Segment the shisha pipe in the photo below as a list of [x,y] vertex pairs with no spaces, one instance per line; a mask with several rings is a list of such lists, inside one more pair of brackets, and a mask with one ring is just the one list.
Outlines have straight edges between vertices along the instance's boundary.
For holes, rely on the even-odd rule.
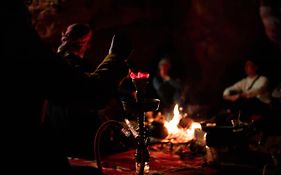
[[144,117],[145,119],[145,112],[150,111],[154,111],[158,109],[160,103],[160,99],[149,99],[145,98],[145,94],[148,83],[148,74],[138,74],[135,76],[131,73],[131,78],[136,88],[137,96],[134,102],[130,101],[122,101],[123,109],[128,112],[133,112],[137,114],[138,122],[138,128],[137,132],[131,124],[130,124],[129,120],[125,120],[126,126],[123,123],[112,120],[108,121],[101,125],[96,134],[94,142],[94,152],[96,159],[98,168],[102,173],[102,167],[99,144],[103,133],[108,127],[117,126],[123,128],[128,128],[136,139],[137,141],[137,148],[135,156],[136,167],[136,171],[137,175],[143,175],[149,173],[149,153],[147,147],[149,143],[149,139],[145,132]]
[[130,75],[130,76],[134,85],[136,89],[136,106],[138,122],[138,126],[139,130],[138,129],[137,144],[138,144],[135,156],[136,171],[137,175],[143,175],[144,173],[148,173],[149,169],[149,162],[150,156],[147,148],[148,142],[149,141],[147,136],[145,133],[145,128],[144,124],[145,114],[144,105],[146,105],[144,101],[145,101],[145,96],[146,90],[148,83],[149,74],[145,73],[140,73],[134,74],[133,71]]

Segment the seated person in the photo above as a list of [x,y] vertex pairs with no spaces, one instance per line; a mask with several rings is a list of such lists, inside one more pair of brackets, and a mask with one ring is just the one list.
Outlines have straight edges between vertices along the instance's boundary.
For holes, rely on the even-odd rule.
[[171,64],[169,59],[165,58],[164,58],[159,62],[158,66],[159,70],[157,76],[153,78],[152,83],[153,87],[155,90],[157,95],[161,101],[160,106],[160,110],[162,110],[162,112],[171,112],[176,103],[180,103],[181,89],[180,82],[175,79],[172,78],[170,74]]
[[240,111],[243,116],[241,117],[249,117],[255,114],[258,115],[265,115],[269,105],[271,103],[270,94],[268,91],[268,79],[264,76],[260,75],[258,72],[258,65],[252,60],[247,60],[245,64],[245,72],[247,77],[239,81],[233,85],[225,89],[223,93],[223,99],[233,102],[233,107],[236,112]]

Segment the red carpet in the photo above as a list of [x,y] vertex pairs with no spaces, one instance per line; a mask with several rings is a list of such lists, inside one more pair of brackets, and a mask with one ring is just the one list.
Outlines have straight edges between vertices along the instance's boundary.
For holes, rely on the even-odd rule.
[[[196,175],[203,174],[210,175],[217,174],[216,170],[209,168],[203,168],[202,165],[204,162],[203,157],[198,155],[196,156],[189,153],[184,154],[185,156],[181,158],[180,156],[174,153],[176,151],[171,152],[164,149],[160,150],[158,147],[154,146],[155,147],[150,148],[150,157],[151,155],[150,164],[150,174],[156,174],[166,175],[175,174],[179,175],[183,174],[187,175],[189,174]],[[103,172],[108,175],[131,175],[135,174],[135,163],[134,158],[135,150],[130,150],[130,151],[119,153],[114,154],[103,158],[102,163],[103,161]],[[96,167],[96,163],[92,161],[88,161],[79,159],[71,159],[70,161],[73,165],[92,166]]]

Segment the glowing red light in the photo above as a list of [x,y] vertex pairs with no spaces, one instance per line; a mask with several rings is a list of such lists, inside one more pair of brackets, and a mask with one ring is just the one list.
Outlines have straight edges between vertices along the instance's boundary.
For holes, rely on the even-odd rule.
[[135,73],[131,72],[130,75],[131,78],[134,79],[145,79],[149,78],[149,73],[145,73],[141,72]]

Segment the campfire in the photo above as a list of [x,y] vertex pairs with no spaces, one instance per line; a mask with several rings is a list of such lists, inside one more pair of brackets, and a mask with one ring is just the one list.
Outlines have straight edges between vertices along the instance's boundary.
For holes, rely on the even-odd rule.
[[168,136],[164,139],[172,143],[186,143],[190,141],[195,139],[200,141],[205,140],[205,133],[201,130],[201,126],[200,123],[194,121],[188,117],[185,116],[179,112],[179,106],[175,105],[173,113],[173,117],[172,120],[164,122],[164,125],[168,132]]

